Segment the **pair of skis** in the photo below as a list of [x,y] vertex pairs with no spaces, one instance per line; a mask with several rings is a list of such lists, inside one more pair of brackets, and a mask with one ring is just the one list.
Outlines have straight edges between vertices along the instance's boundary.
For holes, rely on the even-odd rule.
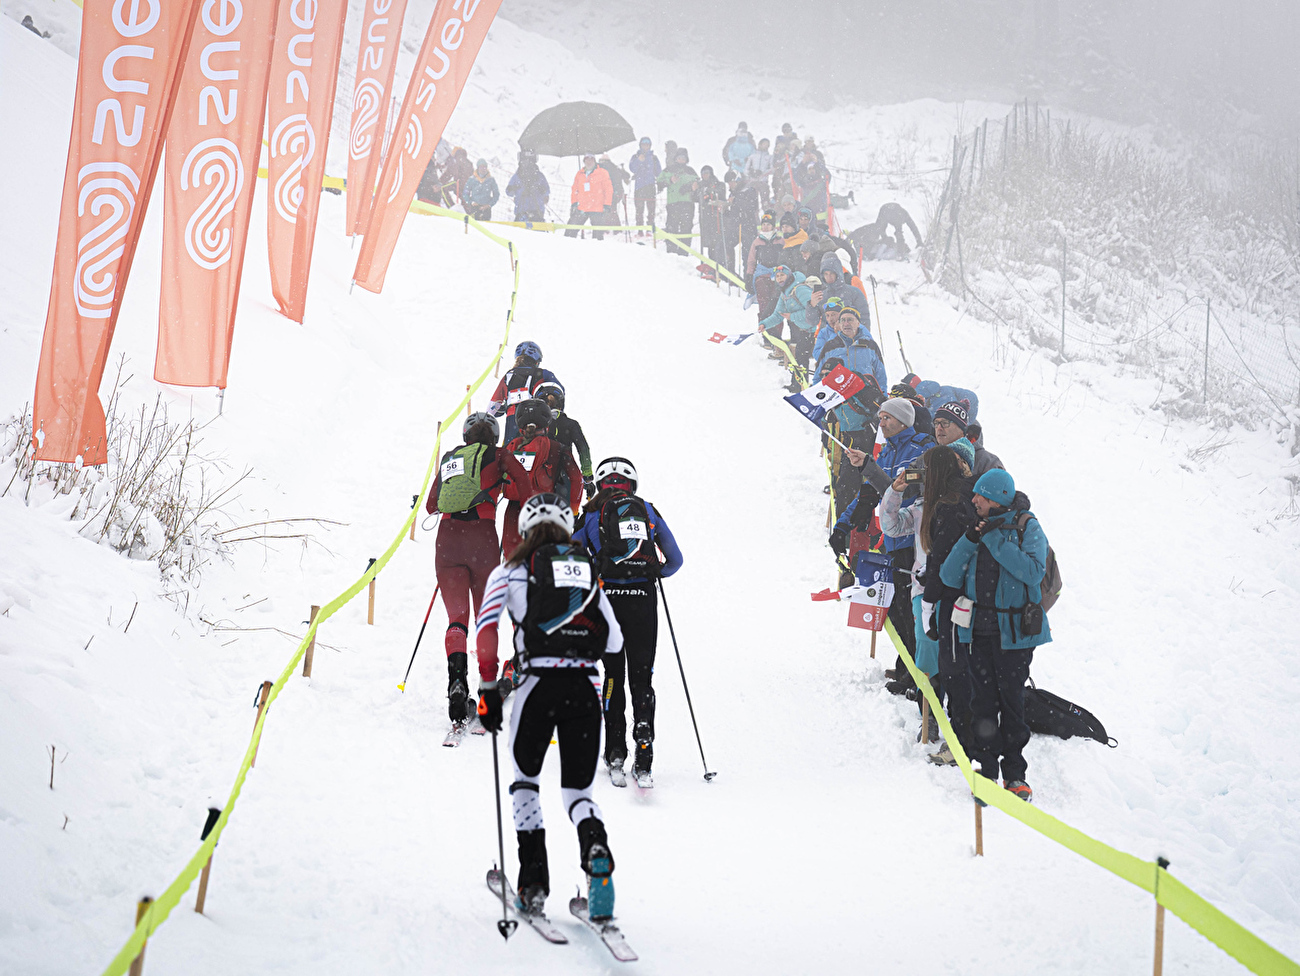
[[[545,914],[524,912],[518,907],[516,894],[513,888],[498,869],[494,868],[487,873],[487,886],[498,898],[502,897],[503,884],[511,911],[534,930],[551,944],[567,944],[568,938]],[[622,933],[612,921],[593,921],[588,914],[588,900],[578,895],[569,901],[569,911],[595,933],[618,961],[625,962],[636,961],[639,957],[626,941]]]
[[486,735],[486,731],[476,714],[474,717],[461,722],[453,722],[451,727],[443,741],[443,747],[453,748],[459,745],[467,731],[476,736]]
[[[609,765],[607,769],[613,786],[619,788],[626,788],[628,780],[626,771],[620,766]],[[648,771],[639,772],[634,769],[633,775],[636,786],[642,790],[652,789],[654,785],[652,773]]]

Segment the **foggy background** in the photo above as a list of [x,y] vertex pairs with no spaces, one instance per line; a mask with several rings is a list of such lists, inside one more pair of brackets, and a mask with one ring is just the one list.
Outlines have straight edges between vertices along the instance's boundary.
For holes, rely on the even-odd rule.
[[[1129,123],[1168,123],[1206,135],[1243,130],[1276,136],[1300,133],[1300,0],[890,0],[886,2],[791,2],[787,0],[662,0],[613,4],[605,0],[505,0],[500,15],[587,53],[610,68],[627,49],[655,57],[764,77],[768,92],[799,95],[811,106],[824,109],[851,103],[890,103],[918,98],[1036,100]],[[717,98],[737,101],[743,93],[718,92]],[[595,32],[603,49],[594,49],[588,34]],[[585,29],[599,22],[599,33]]]

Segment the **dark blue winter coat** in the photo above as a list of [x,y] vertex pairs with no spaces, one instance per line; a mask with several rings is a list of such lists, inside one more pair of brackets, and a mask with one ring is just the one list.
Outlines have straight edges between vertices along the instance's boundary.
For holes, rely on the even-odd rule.
[[516,172],[509,181],[506,190],[506,195],[515,198],[515,220],[527,220],[530,215],[543,216],[549,196],[549,183],[539,168],[534,167],[530,173]]
[[939,407],[948,402],[966,400],[970,403],[969,422],[976,422],[978,410],[978,396],[972,391],[948,385],[942,385],[932,380],[925,380],[918,383],[915,388],[917,393],[925,399],[927,407],[932,415]]
[[[978,593],[993,591],[1000,637],[1003,650],[1028,649],[1051,641],[1050,629],[1045,613],[1040,634],[1031,636],[1021,633],[1019,611],[1028,603],[1041,601],[1041,583],[1046,571],[1048,541],[1037,519],[1031,517],[1026,526],[1022,542],[1015,522],[1021,513],[1029,511],[1029,499],[1018,491],[1008,512],[988,518],[990,527],[976,544],[964,535],[957,540],[940,569],[940,578],[945,585],[961,589],[964,596],[979,603]],[[958,628],[959,641],[970,642],[972,628]],[[993,556],[992,560],[979,557],[985,550]],[[997,572],[996,585],[986,574]]]
[[662,170],[660,162],[654,153],[650,152],[646,157],[642,157],[640,153],[634,154],[628,163],[628,168],[633,178],[633,186],[635,190],[654,185],[656,178]]
[[[878,465],[892,478],[905,469],[928,448],[935,443],[932,437],[917,433],[913,428],[909,427],[887,439],[877,459]],[[914,545],[914,536],[895,537],[884,535],[885,550],[890,553]],[[836,525],[848,531],[851,517],[855,511],[858,499],[854,498],[837,521]]]
[[858,332],[851,342],[838,332],[826,341],[817,360],[817,373],[820,374],[823,363],[832,358],[837,358],[843,361],[848,369],[863,376],[873,376],[883,392],[889,389],[884,364],[879,348],[865,327],[859,324]]
[[[680,569],[684,561],[680,550],[667,524],[655,509],[651,503],[643,500],[650,518],[649,539],[663,553],[664,561],[660,573],[661,577],[669,577]],[[585,546],[595,562],[601,550],[598,515],[590,512],[585,518],[581,527],[572,536],[573,541]],[[617,584],[647,582],[647,579],[618,579]]]

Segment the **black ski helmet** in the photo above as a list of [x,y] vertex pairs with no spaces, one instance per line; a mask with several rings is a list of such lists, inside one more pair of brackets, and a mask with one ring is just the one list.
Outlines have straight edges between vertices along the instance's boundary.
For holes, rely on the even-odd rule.
[[520,403],[516,408],[514,414],[517,426],[520,431],[531,425],[541,429],[548,429],[553,417],[550,406],[543,400],[536,398],[531,398]]
[[555,398],[556,402],[550,404],[553,409],[562,411],[565,407],[565,389],[558,381],[545,381],[538,386],[534,392],[534,397],[550,403],[550,398]]

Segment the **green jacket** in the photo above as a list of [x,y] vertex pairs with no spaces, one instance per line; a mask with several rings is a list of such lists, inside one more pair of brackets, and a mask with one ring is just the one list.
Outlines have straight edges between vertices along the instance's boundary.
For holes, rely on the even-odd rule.
[[657,186],[667,188],[666,204],[694,202],[692,186],[699,178],[697,173],[688,165],[675,164],[662,171],[656,179]]

